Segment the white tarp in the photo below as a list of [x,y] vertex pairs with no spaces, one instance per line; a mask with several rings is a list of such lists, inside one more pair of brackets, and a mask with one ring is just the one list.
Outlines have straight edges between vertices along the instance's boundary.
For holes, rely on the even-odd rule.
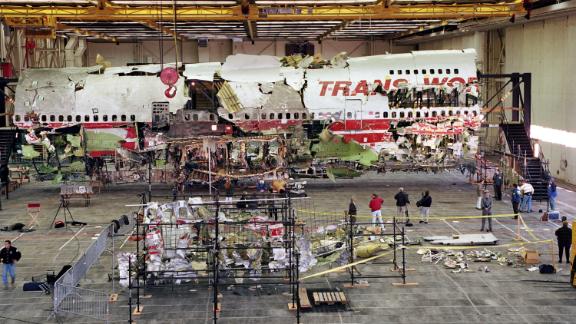
[[207,81],[213,81],[215,73],[219,73],[221,68],[221,63],[217,62],[207,62],[209,63],[186,64],[185,69],[183,74],[185,78],[189,79],[193,79]]

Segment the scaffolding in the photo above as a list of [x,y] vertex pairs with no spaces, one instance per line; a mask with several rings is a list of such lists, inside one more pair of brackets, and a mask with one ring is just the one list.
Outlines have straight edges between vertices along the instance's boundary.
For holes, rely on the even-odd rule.
[[[174,201],[166,204],[146,203],[136,222],[136,233],[142,240],[137,240],[135,269],[131,269],[129,276],[135,273],[135,278],[129,278],[130,288],[136,289],[136,311],[141,311],[141,299],[144,290],[169,287],[173,290],[178,286],[189,284],[199,287],[209,287],[212,293],[213,315],[213,323],[217,322],[220,309],[220,292],[222,286],[257,286],[267,285],[288,287],[291,297],[291,309],[296,310],[297,321],[300,322],[299,279],[299,254],[296,240],[304,234],[304,224],[297,221],[294,200],[302,200],[306,198],[292,198],[287,195],[282,196],[267,194],[266,198],[221,200],[217,194],[211,197],[191,198],[186,201]],[[130,303],[130,317],[133,309]]]

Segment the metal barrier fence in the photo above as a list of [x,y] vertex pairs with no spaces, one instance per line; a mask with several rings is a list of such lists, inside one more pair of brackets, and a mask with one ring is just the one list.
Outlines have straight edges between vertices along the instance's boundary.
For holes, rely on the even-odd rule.
[[112,225],[104,228],[97,238],[88,248],[84,253],[72,266],[69,270],[56,281],[54,285],[53,302],[53,311],[55,315],[65,312],[105,320],[107,319],[108,311],[108,294],[101,292],[77,287],[78,283],[85,277],[92,265],[96,263],[102,254],[106,249],[109,238],[109,234],[112,230]]
[[61,284],[58,287],[61,293],[65,293],[65,298],[60,299],[58,311],[59,314],[63,313],[67,313],[84,316],[106,321],[109,315],[108,300],[109,294],[104,292]]

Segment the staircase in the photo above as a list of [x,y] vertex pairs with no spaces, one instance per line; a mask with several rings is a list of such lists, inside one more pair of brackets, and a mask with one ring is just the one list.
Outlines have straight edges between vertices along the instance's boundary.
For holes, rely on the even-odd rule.
[[16,137],[16,130],[7,128],[2,128],[4,129],[0,129],[0,166],[8,163],[10,158]]
[[521,167],[520,170],[522,177],[528,181],[533,186],[535,190],[533,197],[534,200],[547,200],[548,198],[547,190],[548,178],[547,174],[544,169],[542,162],[539,158],[535,158],[530,139],[527,134],[523,124],[501,124],[500,126],[506,137],[507,142],[511,152],[516,158]]

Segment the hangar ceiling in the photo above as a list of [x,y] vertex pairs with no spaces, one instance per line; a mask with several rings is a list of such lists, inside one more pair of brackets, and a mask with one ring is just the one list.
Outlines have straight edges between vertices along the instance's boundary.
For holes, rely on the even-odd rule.
[[0,15],[9,27],[22,28],[32,34],[38,34],[39,29],[54,36],[82,35],[93,41],[112,41],[151,40],[163,37],[177,37],[181,39],[274,39],[311,40],[334,39],[391,39],[419,33],[455,30],[460,23],[505,18],[525,13],[525,3],[518,0],[507,1],[481,0],[212,0],[4,0],[0,6]]

